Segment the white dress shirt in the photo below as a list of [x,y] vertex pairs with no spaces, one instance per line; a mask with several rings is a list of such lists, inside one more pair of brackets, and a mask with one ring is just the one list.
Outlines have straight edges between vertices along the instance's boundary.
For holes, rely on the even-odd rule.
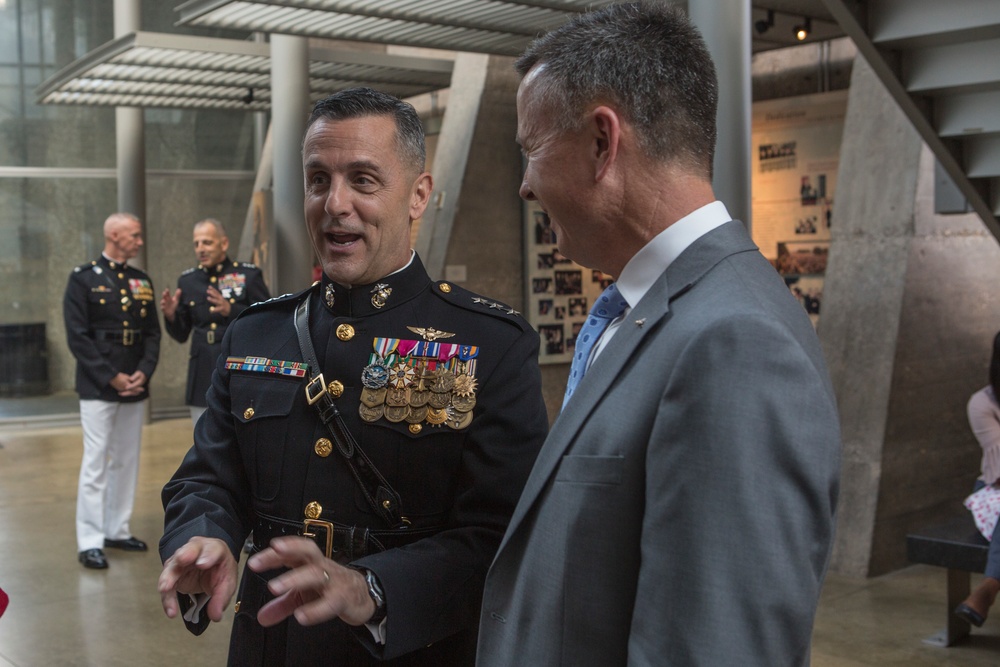
[[721,201],[714,201],[694,211],[667,227],[636,253],[625,266],[617,280],[618,291],[629,305],[620,317],[611,322],[593,348],[588,363],[588,368],[606,346],[622,323],[628,318],[634,304],[638,304],[666,268],[701,236],[732,220],[727,208]]

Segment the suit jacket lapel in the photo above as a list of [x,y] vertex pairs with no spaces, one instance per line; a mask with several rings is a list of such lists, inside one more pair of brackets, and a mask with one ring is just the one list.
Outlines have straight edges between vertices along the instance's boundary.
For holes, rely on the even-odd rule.
[[504,546],[542,491],[589,414],[606,393],[611,384],[603,379],[617,376],[645,337],[651,333],[663,319],[663,327],[669,323],[669,302],[685,293],[703,276],[725,258],[733,254],[757,249],[740,221],[731,221],[701,237],[681,254],[657,280],[646,294],[632,310],[615,334],[611,344],[602,351],[578,386],[571,400],[556,419],[540,452],[514,512],[500,548]]

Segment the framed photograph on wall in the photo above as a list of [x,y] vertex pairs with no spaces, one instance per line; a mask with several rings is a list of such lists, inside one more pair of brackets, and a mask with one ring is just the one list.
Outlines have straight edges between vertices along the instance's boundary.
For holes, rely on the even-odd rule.
[[830,245],[829,241],[786,241],[777,243],[776,257],[772,262],[781,276],[821,276],[825,274]]
[[555,232],[547,215],[535,202],[525,202],[523,210],[525,249],[524,258],[526,294],[524,312],[529,322],[539,333],[541,339],[539,363],[569,363],[572,359],[577,335],[589,312],[589,307],[612,280],[602,272],[585,268],[573,262],[558,251]]

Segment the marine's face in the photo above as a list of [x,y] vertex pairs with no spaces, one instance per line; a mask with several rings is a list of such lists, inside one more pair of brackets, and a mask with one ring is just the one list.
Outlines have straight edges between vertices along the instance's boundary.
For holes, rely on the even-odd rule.
[[118,252],[119,256],[122,261],[126,261],[136,256],[143,244],[142,233],[142,226],[138,221],[128,218],[122,218],[111,233],[111,240]]
[[225,259],[228,248],[228,238],[221,235],[213,224],[201,224],[194,227],[193,239],[194,251],[200,266],[206,268],[219,264]]
[[395,120],[389,115],[379,115],[339,120],[319,119],[308,129],[303,146],[305,189],[305,215],[310,236],[323,270],[331,280],[346,286],[370,284],[403,267],[410,259],[410,223],[422,215],[431,192],[430,175],[404,163],[397,147]]

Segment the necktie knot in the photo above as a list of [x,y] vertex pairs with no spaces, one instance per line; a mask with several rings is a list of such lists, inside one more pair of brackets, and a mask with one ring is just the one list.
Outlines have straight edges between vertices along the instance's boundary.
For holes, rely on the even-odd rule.
[[611,283],[595,301],[585,322],[578,335],[563,403],[564,407],[585,373],[590,356],[594,346],[610,323],[622,314],[628,306],[627,302],[621,295],[615,283]]

